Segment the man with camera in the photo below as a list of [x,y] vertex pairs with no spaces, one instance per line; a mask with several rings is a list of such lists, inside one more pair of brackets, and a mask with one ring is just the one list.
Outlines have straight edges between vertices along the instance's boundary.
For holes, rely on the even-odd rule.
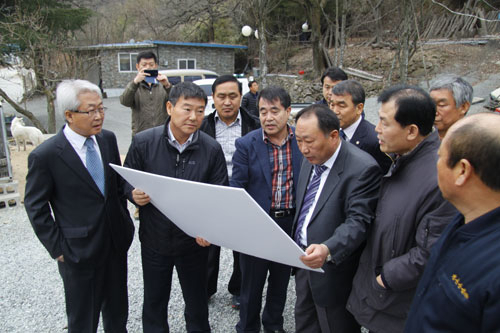
[[147,129],[161,125],[165,123],[167,117],[166,104],[171,86],[166,76],[158,73],[158,63],[156,54],[151,51],[142,51],[137,57],[136,68],[138,72],[135,78],[126,87],[120,98],[121,104],[132,108],[132,135]]

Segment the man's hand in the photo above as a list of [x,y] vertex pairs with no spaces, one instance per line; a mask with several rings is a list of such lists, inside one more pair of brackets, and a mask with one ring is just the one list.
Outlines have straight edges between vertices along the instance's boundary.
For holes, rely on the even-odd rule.
[[166,76],[162,74],[158,74],[157,78],[158,82],[159,82],[167,89],[171,87],[171,83],[169,82],[167,77]]
[[200,237],[196,237],[196,240],[197,244],[203,247],[206,247],[211,245],[211,243],[204,239]]
[[144,192],[139,189],[134,189],[132,192],[132,197],[135,203],[140,206],[143,206],[149,203],[150,201],[150,197]]
[[377,283],[383,288],[386,289],[386,288],[381,277],[381,275],[378,275],[376,278]]
[[150,76],[149,74],[145,73],[144,72],[145,68],[144,68],[139,71],[134,79],[134,83],[137,84],[138,84],[143,81],[146,76]]
[[300,256],[300,260],[307,266],[314,269],[321,268],[324,264],[329,252],[329,250],[327,246],[323,244],[312,244],[305,250],[306,256]]
[[64,263],[64,259],[63,255],[60,255],[60,256],[56,258],[56,260],[62,263]]

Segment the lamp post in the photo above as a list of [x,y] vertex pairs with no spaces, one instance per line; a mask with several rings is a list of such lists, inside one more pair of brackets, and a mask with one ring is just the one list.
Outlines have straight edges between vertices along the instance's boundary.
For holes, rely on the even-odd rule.
[[266,87],[267,63],[267,40],[264,26],[262,22],[260,22],[259,27],[262,33],[260,33],[256,28],[255,30],[251,27],[247,25],[243,26],[241,31],[242,35],[246,37],[250,37],[253,31],[254,36],[259,42],[259,77],[261,77],[261,83],[262,87]]

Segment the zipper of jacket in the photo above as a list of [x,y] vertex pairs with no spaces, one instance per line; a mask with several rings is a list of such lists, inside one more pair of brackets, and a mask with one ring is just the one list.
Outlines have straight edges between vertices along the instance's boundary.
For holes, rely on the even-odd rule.
[[176,170],[175,175],[176,173],[176,178],[182,177],[184,175],[185,169],[185,160],[184,156],[182,159],[182,163],[181,174],[178,173],[178,169],[181,161],[180,160],[180,153],[178,153],[176,157],[176,162],[175,166]]
[[176,157],[175,172],[176,177],[177,179],[179,175],[178,174],[178,169],[180,158],[180,154],[178,153]]

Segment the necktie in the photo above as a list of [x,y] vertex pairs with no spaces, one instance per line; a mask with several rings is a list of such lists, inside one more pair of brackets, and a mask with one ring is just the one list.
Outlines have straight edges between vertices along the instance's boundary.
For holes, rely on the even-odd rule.
[[85,142],[85,146],[87,147],[86,158],[86,165],[89,172],[92,177],[104,196],[104,170],[103,165],[96,150],[95,151],[94,142],[91,138],[87,138]]
[[307,187],[303,202],[297,222],[297,227],[295,232],[294,239],[298,245],[302,245],[301,238],[301,231],[304,224],[305,219],[308,213],[314,202],[315,197],[319,187],[322,173],[328,168],[323,165],[314,165],[314,174],[310,182]]
[[348,141],[347,137],[345,133],[341,128],[340,131],[340,135],[343,140]]

